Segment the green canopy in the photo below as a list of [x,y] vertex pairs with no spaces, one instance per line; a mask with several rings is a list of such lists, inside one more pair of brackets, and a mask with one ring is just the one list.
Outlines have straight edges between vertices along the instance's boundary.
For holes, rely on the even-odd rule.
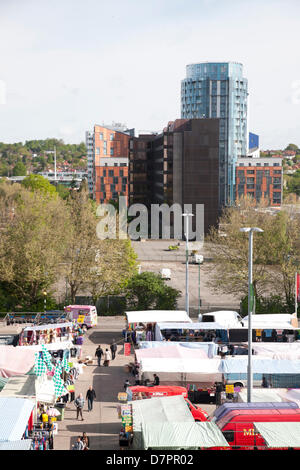
[[259,422],[253,424],[256,431],[260,434],[265,441],[267,447],[274,448],[291,447],[296,448],[300,448],[300,422]]
[[187,449],[194,450],[203,448],[222,447],[229,447],[229,446],[222,433],[215,423],[211,422],[191,422],[169,422],[161,423],[153,422],[153,423],[142,424],[142,449],[155,449],[176,450]]
[[133,430],[133,447],[137,449],[141,448],[142,430],[142,426],[146,424],[170,422],[187,422],[194,423],[194,419],[189,409],[185,400],[182,396],[173,396],[169,397],[159,397],[129,402],[132,406]]

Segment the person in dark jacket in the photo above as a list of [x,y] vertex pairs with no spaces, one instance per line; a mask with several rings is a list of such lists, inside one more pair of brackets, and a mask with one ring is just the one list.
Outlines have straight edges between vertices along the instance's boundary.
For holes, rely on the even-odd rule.
[[91,385],[87,391],[86,396],[87,401],[88,399],[88,411],[92,411],[93,407],[93,402],[96,397],[96,395],[95,391]]
[[159,378],[156,373],[155,375],[154,373],[154,380],[153,384],[154,386],[158,386],[160,382]]
[[112,355],[112,360],[116,359],[115,358],[116,353],[117,349],[117,346],[115,341],[113,338],[113,341],[110,347]]
[[103,354],[103,351],[100,345],[99,345],[97,349],[96,348],[95,356],[97,357],[98,365],[99,366],[101,366],[101,358]]

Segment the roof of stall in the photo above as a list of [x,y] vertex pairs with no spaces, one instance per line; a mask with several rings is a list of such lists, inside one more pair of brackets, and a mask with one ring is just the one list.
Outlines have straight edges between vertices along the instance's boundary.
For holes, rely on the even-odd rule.
[[72,327],[74,324],[71,322],[63,322],[65,323],[47,324],[37,325],[33,326],[29,326],[24,328],[22,333],[29,331],[33,331],[42,330],[42,331],[47,330],[51,330],[59,328],[63,328]]
[[34,401],[28,399],[11,397],[7,398],[0,398],[0,442],[11,441],[16,441],[21,440],[24,433],[30,417],[32,411],[35,405]]
[[10,377],[7,383],[4,387],[1,392],[1,397],[17,397],[15,398],[35,397],[35,383],[36,377],[33,375],[23,375],[25,376]]
[[31,448],[32,443],[32,439],[21,439],[23,440],[14,441],[0,442],[0,451],[4,450],[8,450],[12,451],[17,450],[30,450]]
[[145,311],[129,311],[125,312],[127,318],[128,324],[137,323],[148,323],[169,322],[180,322],[191,323],[192,321],[188,315],[186,311],[174,310],[149,310]]
[[193,422],[170,422],[160,423],[155,422],[151,423],[145,423],[142,427],[142,440],[144,449],[193,449],[217,447],[227,447],[229,446],[218,426],[211,422],[201,422],[197,423]]
[[262,436],[266,443],[267,447],[275,448],[292,447],[300,448],[300,422],[261,422],[257,423],[253,423],[256,430]]
[[201,322],[195,323],[195,322],[187,324],[182,323],[178,322],[174,323],[166,322],[158,322],[158,327],[161,329],[159,330],[174,329],[205,330],[225,330],[228,328],[216,322]]
[[171,342],[168,342],[168,347],[149,348],[139,349],[135,349],[135,353],[138,363],[143,358],[150,358],[152,357],[165,359],[163,358],[192,358],[201,359],[208,358],[208,356],[204,349],[198,348],[187,348]]
[[[279,360],[268,358],[261,358],[261,359],[253,357],[252,360],[252,369],[253,373],[278,374],[300,374],[300,360],[293,360],[295,361],[281,359]],[[248,357],[240,357],[236,356],[233,358],[223,359],[222,369],[224,373],[247,373],[248,361]]]

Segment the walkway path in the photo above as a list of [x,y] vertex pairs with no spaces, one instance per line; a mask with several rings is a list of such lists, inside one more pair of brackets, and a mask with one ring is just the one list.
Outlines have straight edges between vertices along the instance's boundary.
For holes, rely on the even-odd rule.
[[[88,387],[92,385],[96,393],[96,397],[92,411],[88,413],[86,400],[83,413],[84,421],[77,420],[74,402],[68,403],[65,412],[64,420],[58,423],[58,432],[54,440],[54,450],[70,450],[77,437],[85,431],[90,438],[90,446],[92,450],[114,450],[119,448],[119,432],[121,428],[121,423],[117,413],[117,394],[123,390],[123,385],[128,375],[124,370],[124,365],[133,360],[133,356],[124,357],[122,331],[125,325],[124,317],[103,317],[98,319],[98,326],[88,331],[84,337],[84,344],[82,350],[82,357],[90,356],[94,357],[94,365],[86,366],[83,373],[79,377],[75,384],[75,397],[81,392],[85,398]],[[94,356],[97,346],[101,344],[102,350],[110,345],[114,338],[118,344],[118,348],[115,360],[111,361],[110,367],[98,366]]]

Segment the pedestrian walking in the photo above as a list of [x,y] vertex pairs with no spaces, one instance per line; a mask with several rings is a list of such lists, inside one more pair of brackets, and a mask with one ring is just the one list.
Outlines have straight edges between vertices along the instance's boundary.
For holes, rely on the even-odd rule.
[[103,351],[100,345],[99,345],[97,349],[96,350],[95,355],[97,358],[99,368],[101,365],[101,358],[103,354]]
[[104,354],[104,366],[109,366],[109,363],[112,358],[111,353],[107,347]]
[[78,436],[76,441],[72,448],[72,450],[84,450],[84,443],[82,441],[80,436]]
[[93,407],[93,402],[96,397],[96,395],[95,391],[91,385],[87,391],[86,396],[87,401],[88,399],[88,411],[92,411]]
[[82,412],[84,405],[85,401],[81,392],[78,397],[75,399],[74,403],[76,407],[77,415],[77,420],[80,414],[81,417],[83,422],[83,419],[84,421]]
[[112,360],[114,360],[116,355],[117,347],[117,345],[114,338],[113,341],[111,345],[110,344],[110,348],[112,356]]

